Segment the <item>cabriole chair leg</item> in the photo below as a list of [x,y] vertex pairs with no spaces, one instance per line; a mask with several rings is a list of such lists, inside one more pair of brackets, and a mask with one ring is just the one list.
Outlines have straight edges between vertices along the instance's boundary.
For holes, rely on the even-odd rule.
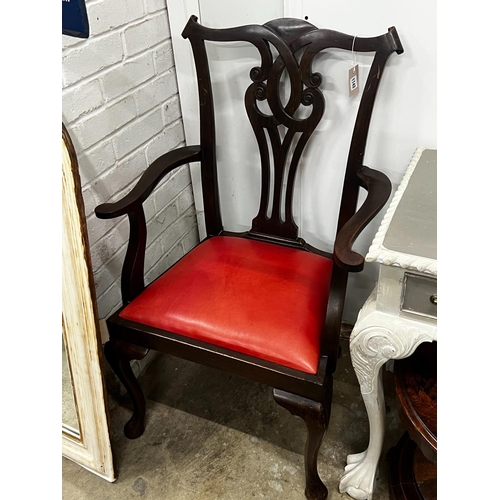
[[332,391],[331,381],[327,386],[323,402],[319,402],[277,389],[273,389],[273,395],[276,402],[281,406],[285,408],[293,415],[301,417],[304,421],[307,427],[307,438],[304,455],[305,462],[306,484],[305,495],[308,500],[325,500],[328,495],[328,490],[320,478],[317,469],[317,460],[320,447],[327,430],[331,411]]
[[132,416],[124,427],[124,433],[127,438],[131,439],[135,439],[141,436],[144,432],[145,410],[146,407],[144,395],[129,363],[134,359],[140,360],[144,358],[149,350],[120,340],[116,340],[110,339],[104,346],[104,353],[107,360],[111,367],[125,387],[132,400],[134,409]]

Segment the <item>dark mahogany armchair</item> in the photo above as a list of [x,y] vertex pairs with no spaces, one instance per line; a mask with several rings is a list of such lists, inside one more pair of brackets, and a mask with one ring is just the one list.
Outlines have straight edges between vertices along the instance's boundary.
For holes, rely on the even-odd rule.
[[[192,44],[198,80],[200,111],[200,145],[189,146],[168,152],[152,163],[129,194],[119,202],[97,206],[96,215],[103,220],[128,214],[130,225],[130,238],[122,272],[121,283],[123,306],[107,320],[110,338],[105,347],[106,358],[126,388],[133,402],[135,412],[125,426],[126,437],[137,438],[144,432],[145,398],[130,366],[130,360],[143,358],[150,349],[168,353],[271,386],[276,402],[305,421],[308,435],[305,450],[306,495],[307,499],[325,499],[329,493],[317,473],[317,456],[330,419],[332,396],[332,380],[338,356],[340,331],[348,273],[362,271],[364,258],[352,250],[353,242],[365,226],[381,209],[391,193],[391,183],[384,174],[362,164],[374,101],[385,63],[393,52],[400,54],[403,50],[395,28],[380,36],[368,38],[355,37],[327,29],[319,29],[307,22],[295,19],[276,19],[264,25],[250,25],[227,29],[210,29],[199,24],[193,15],[181,35]],[[322,76],[312,71],[313,60],[320,51],[328,48],[373,53],[374,58],[360,102],[346,167],[333,255],[317,250],[300,238],[292,213],[293,183],[304,148],[323,115],[325,101],[321,90]],[[224,231],[219,202],[213,98],[205,41],[248,41],[258,49],[263,63],[250,71],[251,82],[245,94],[245,106],[261,156],[262,188],[260,207],[248,233],[236,234]],[[142,204],[166,174],[188,162],[200,162],[207,237],[146,288],[143,279],[146,237],[146,222]],[[279,83],[285,71],[291,84],[288,102],[281,103]],[[366,202],[356,211],[359,187],[367,190]],[[256,101],[267,100],[271,114],[262,113]],[[308,118],[297,118],[297,111],[302,106],[310,107]],[[278,127],[286,131],[282,139]]]

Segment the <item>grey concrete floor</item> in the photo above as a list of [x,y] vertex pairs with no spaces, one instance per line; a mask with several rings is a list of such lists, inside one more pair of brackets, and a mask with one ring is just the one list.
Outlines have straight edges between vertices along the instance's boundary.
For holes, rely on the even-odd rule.
[[[153,361],[140,379],[147,401],[146,431],[138,440],[128,440],[123,434],[123,426],[130,416],[131,405],[127,397],[120,396],[113,383],[108,384],[111,422],[111,436],[117,480],[111,484],[63,457],[62,468],[62,500],[124,500],[137,498],[171,500],[205,499],[230,500],[271,499],[304,500],[303,450],[306,436],[304,423],[274,402],[271,388],[162,354]],[[338,493],[338,486],[348,454],[363,451],[368,443],[368,421],[348,352],[348,342],[342,341],[343,352],[334,379],[334,394],[330,426],[321,448],[318,463],[319,474],[329,490],[329,499],[350,499],[348,495]],[[388,465],[384,458],[388,449],[396,444],[404,431],[399,420],[390,373],[385,373],[386,403],[388,408],[385,445],[380,462],[379,477],[373,500],[388,500]]]

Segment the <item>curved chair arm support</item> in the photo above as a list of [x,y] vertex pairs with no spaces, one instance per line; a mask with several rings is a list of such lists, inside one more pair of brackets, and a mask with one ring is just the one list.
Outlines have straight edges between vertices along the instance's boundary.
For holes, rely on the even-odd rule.
[[144,211],[142,204],[147,198],[165,175],[176,168],[184,164],[195,161],[200,161],[202,156],[202,150],[200,146],[190,146],[176,149],[161,156],[148,167],[132,190],[122,199],[114,203],[108,203],[100,205],[95,209],[96,217],[103,219],[111,219],[125,214],[129,216],[130,232],[128,245],[121,276],[121,289],[123,305],[126,305],[144,290],[144,265],[147,236],[147,229]]
[[376,170],[363,166],[357,173],[359,185],[366,189],[368,192],[366,200],[359,209],[340,230],[337,235],[334,248],[334,260],[341,268],[351,272],[358,272],[362,270],[364,265],[364,257],[352,250],[352,246],[357,237],[366,226],[377,214],[387,202],[392,190],[391,183],[386,175]]
[[137,210],[140,204],[144,202],[164,176],[171,171],[180,166],[187,163],[201,160],[202,150],[200,146],[186,146],[171,151],[161,156],[152,163],[145,171],[133,189],[122,199],[114,203],[107,203],[96,206],[95,213],[98,218],[105,219],[111,219]]

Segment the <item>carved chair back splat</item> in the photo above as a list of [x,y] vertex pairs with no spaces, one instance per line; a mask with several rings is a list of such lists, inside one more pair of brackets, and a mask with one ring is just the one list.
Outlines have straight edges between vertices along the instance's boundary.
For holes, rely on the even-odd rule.
[[[403,49],[395,28],[378,37],[360,38],[327,29],[319,29],[307,22],[296,19],[277,19],[262,25],[251,25],[225,29],[202,27],[192,15],[182,34],[192,45],[198,81],[200,113],[200,145],[183,147],[166,153],[151,164],[131,192],[118,202],[97,206],[95,215],[104,219],[128,214],[130,224],[130,240],[122,272],[123,307],[107,320],[110,338],[105,347],[106,358],[127,389],[134,405],[133,415],[124,428],[129,438],[138,438],[144,431],[145,399],[130,367],[130,360],[143,358],[151,348],[272,386],[276,402],[305,421],[308,434],[305,452],[306,494],[307,499],[325,499],[328,491],[317,473],[317,455],[328,424],[331,410],[333,374],[338,354],[340,330],[348,273],[362,270],[364,258],[352,250],[352,244],[361,231],[386,203],[391,191],[391,184],[385,175],[363,165],[368,129],[377,90],[386,61],[393,52],[402,53]],[[373,60],[360,102],[348,156],[333,254],[327,254],[312,247],[299,237],[292,211],[293,185],[302,153],[323,115],[325,102],[321,89],[322,76],[312,70],[315,55],[328,48],[373,53]],[[249,232],[237,235],[225,232],[222,223],[217,173],[214,105],[206,47],[206,41],[226,42],[245,41],[254,45],[260,54],[261,65],[250,70],[250,82],[245,94],[245,108],[255,135],[261,159],[262,190],[259,208]],[[166,174],[184,164],[200,161],[207,238],[148,287],[144,286],[144,258],[147,230],[142,204]],[[286,102],[282,102],[280,83],[286,74],[290,89]],[[356,207],[360,186],[368,191],[366,200],[357,212]],[[259,100],[268,103],[270,114],[261,111]],[[302,106],[311,111],[304,116],[301,111]]]

